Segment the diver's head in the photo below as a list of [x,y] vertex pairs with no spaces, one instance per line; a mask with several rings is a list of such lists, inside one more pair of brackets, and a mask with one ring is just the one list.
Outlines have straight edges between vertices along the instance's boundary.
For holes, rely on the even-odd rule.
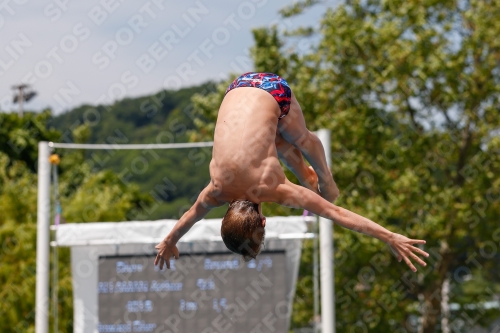
[[255,258],[260,252],[264,243],[266,219],[261,213],[259,204],[244,200],[233,200],[229,205],[228,209],[222,221],[221,232],[222,239],[229,250],[242,255],[245,261],[248,261]]

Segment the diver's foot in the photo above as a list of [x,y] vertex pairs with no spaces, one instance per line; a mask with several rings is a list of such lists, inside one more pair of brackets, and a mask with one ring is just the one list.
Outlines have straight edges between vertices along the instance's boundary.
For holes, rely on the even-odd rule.
[[316,173],[313,168],[310,165],[308,168],[308,174],[304,184],[302,185],[307,188],[316,193],[319,195],[321,195],[319,188],[318,177]]
[[339,194],[339,190],[333,179],[329,183],[325,184],[319,184],[319,188],[320,194],[323,198],[332,203],[338,198]]

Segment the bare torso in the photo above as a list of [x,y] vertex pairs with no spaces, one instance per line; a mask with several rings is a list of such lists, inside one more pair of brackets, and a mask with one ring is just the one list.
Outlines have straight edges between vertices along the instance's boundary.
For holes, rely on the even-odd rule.
[[229,92],[225,97],[220,107],[214,135],[214,145],[210,167],[211,183],[213,187],[212,194],[218,201],[227,202],[235,199],[251,201],[257,203],[264,201],[270,201],[277,186],[285,181],[285,177],[278,159],[275,144],[276,131],[280,112],[278,104],[269,93],[258,88],[240,87]]

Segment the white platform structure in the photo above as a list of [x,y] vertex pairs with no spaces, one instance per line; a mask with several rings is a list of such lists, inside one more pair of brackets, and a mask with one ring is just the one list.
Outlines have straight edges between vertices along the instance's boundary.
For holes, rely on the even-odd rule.
[[[156,253],[154,246],[166,236],[177,221],[173,220],[107,223],[76,223],[60,225],[56,230],[56,241],[51,245],[71,247],[71,261],[73,281],[74,315],[74,333],[94,333],[98,324],[98,271],[99,257],[104,256],[149,255]],[[272,217],[267,219],[266,234],[266,251],[285,251],[286,255],[287,278],[286,285],[288,306],[291,310],[299,268],[303,238],[310,238],[314,235],[306,233],[307,227],[302,216]],[[198,222],[181,240],[178,244],[179,251],[184,254],[195,253],[230,253],[221,240],[220,233],[221,219],[209,219]]]
[[[37,259],[36,274],[36,300],[35,333],[49,333],[49,308],[50,260],[50,169],[49,156],[56,149],[88,149],[95,150],[106,149],[110,150],[131,149],[167,149],[208,147],[213,146],[213,142],[158,144],[78,144],[43,142],[39,143],[38,170],[37,227],[37,242],[36,255]],[[112,253],[119,251],[126,251],[130,247],[141,250],[152,252],[153,246],[160,238],[164,236],[175,221],[166,220],[157,222],[127,222],[109,223],[91,226],[92,223],[73,225],[62,225],[58,227],[55,246],[72,246],[72,263],[83,254],[89,268],[88,274],[90,279],[95,269],[94,263],[85,248],[96,246]],[[321,333],[335,333],[333,250],[333,222],[326,219],[320,219],[320,247],[321,309]],[[271,242],[286,242],[291,241],[301,243],[300,239],[310,237],[305,234],[305,225],[302,220],[302,228],[298,224],[280,235],[280,221],[276,222],[276,230],[272,231],[270,227],[273,218],[268,218],[267,239]],[[209,234],[207,230],[199,229],[196,233],[194,229],[183,238],[179,246],[195,243],[188,238],[207,233],[199,244],[208,244],[215,247],[220,246],[225,248],[223,242],[213,240],[218,237],[214,230]],[[319,130],[317,134],[321,141],[326,152],[327,162],[331,163],[330,130]],[[83,332],[76,329],[78,323],[84,322],[89,318],[85,314],[88,309],[78,309],[78,304],[75,302],[75,332]],[[220,221],[201,224],[205,228],[210,228],[211,223],[219,224],[220,229]],[[97,230],[101,230],[100,236],[96,238],[92,234]],[[127,228],[117,228],[117,226],[124,227],[121,223],[128,223]],[[72,269],[83,269],[82,263],[77,266]],[[133,237],[135,244],[128,243]],[[289,217],[293,219],[302,219],[302,217]],[[114,236],[110,230],[117,232]],[[145,223],[151,223],[147,228]],[[87,315],[92,317],[91,311]],[[76,317],[77,311],[80,317]],[[92,230],[87,228],[97,228]]]

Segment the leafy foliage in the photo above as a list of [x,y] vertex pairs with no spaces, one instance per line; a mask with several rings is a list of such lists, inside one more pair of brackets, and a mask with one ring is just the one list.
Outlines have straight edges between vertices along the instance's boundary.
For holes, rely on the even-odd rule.
[[47,110],[38,114],[28,113],[22,118],[14,114],[3,114],[0,118],[0,151],[7,155],[10,159],[24,161],[32,171],[36,171],[37,154],[36,156],[37,146],[39,141],[52,141],[59,136],[55,131],[48,130],[44,127],[51,112]]
[[[17,115],[0,113],[0,121],[3,135],[8,136],[8,141],[0,148],[0,242],[3,250],[0,254],[0,294],[2,301],[0,305],[0,332],[34,332],[34,308],[35,298],[37,183],[36,167],[38,140],[56,140],[61,134],[53,130],[47,130],[47,122],[51,115],[48,110],[40,114],[25,114],[24,118],[19,119]],[[65,209],[64,214],[67,220],[81,222],[100,220],[105,221],[127,220],[142,212],[142,207],[152,201],[140,192],[138,187],[132,183],[125,185],[115,173],[105,170],[94,173],[84,161],[83,152],[74,152],[66,155],[61,164],[60,173],[61,200]],[[59,328],[63,331],[72,331],[72,309],[70,259],[69,249],[60,249],[58,259],[58,296]],[[89,134],[85,127],[78,127],[71,133],[74,137],[85,140]]]
[[[392,260],[390,252],[381,248],[379,241],[336,228],[335,237],[337,330],[347,327],[372,332],[415,332],[420,324],[424,333],[435,332],[440,323],[441,289],[444,279],[451,279],[450,301],[459,304],[462,310],[452,311],[449,324],[455,331],[470,331],[475,324],[487,325],[492,318],[480,304],[496,298],[499,278],[490,268],[499,265],[498,246],[500,231],[496,222],[500,213],[498,190],[499,158],[499,101],[500,83],[497,75],[500,71],[498,39],[500,24],[495,20],[500,10],[498,3],[485,1],[426,1],[422,2],[350,1],[325,13],[319,30],[320,40],[305,53],[303,49],[283,50],[288,32],[279,37],[275,28],[255,30],[256,44],[253,54],[257,71],[275,71],[285,76],[302,106],[310,129],[327,128],[332,130],[333,174],[342,192],[338,204],[376,221],[392,230],[413,237],[427,240],[428,265],[415,275]],[[312,318],[311,295],[303,296],[310,288],[299,287],[295,308],[302,312],[294,314],[293,327],[303,327]],[[205,113],[221,95],[207,96],[196,107],[208,121],[200,124],[201,130],[212,127],[213,114]],[[305,1],[283,10],[284,17],[300,13],[315,2]],[[310,272],[303,270],[298,285],[307,286]],[[274,58],[266,57],[266,49],[281,51]],[[472,279],[477,290],[473,291],[466,279]],[[265,213],[272,214],[276,207],[265,207]],[[477,304],[473,311],[467,304]]]

